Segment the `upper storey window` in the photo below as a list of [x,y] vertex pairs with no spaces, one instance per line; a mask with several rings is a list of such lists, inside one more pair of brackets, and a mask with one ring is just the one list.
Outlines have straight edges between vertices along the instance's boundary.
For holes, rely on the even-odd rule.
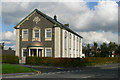
[[37,26],[33,28],[33,32],[32,37],[33,35],[32,41],[40,41],[40,30]]
[[28,41],[28,29],[22,29],[22,41]]
[[34,36],[35,38],[39,38],[39,30],[34,30]]
[[45,40],[47,41],[52,40],[52,28],[46,28],[45,31]]

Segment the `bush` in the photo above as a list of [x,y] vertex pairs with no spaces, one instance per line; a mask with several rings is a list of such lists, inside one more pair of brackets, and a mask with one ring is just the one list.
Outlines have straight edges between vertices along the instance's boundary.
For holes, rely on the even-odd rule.
[[41,57],[27,57],[27,64],[34,65],[40,65],[53,66],[67,67],[74,67],[81,66],[85,66],[86,64],[84,63],[87,63],[87,60],[85,60],[78,58],[73,58],[75,59],[71,58],[55,58]]
[[37,65],[52,66],[67,67],[80,67],[85,66],[98,64],[111,63],[116,63],[120,62],[120,58],[118,61],[118,58],[104,57],[93,57],[81,58],[83,59],[79,58],[52,58],[48,57],[50,58],[46,57],[27,57],[27,63],[25,64],[33,65]]
[[19,58],[17,56],[11,55],[2,55],[2,63],[7,63],[14,64],[18,64]]

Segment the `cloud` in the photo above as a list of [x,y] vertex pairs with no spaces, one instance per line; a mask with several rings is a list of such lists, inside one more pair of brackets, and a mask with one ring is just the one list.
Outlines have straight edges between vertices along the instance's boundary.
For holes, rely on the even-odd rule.
[[10,47],[14,49],[15,49],[16,36],[16,30],[12,31],[14,32],[9,31],[7,32],[3,32],[0,34],[1,40],[0,38],[0,43],[4,42],[5,44],[5,49],[8,49]]
[[15,29],[12,33],[11,31],[3,32],[1,33],[0,36],[2,39],[2,40],[6,40],[7,41],[11,40],[15,41],[16,34],[16,30]]
[[69,23],[71,28],[79,32],[80,31],[84,32],[85,31],[93,31],[100,30],[116,32],[118,28],[117,21],[118,23],[118,4],[114,1],[108,1],[110,2],[102,1],[98,2],[98,5],[95,6],[95,10],[90,10],[87,5],[85,1],[81,1],[83,2],[44,2],[22,2],[16,3],[18,2],[10,3],[3,3],[2,7],[3,21],[4,23],[9,24],[15,24],[19,23],[19,21],[29,14],[32,11],[36,8],[45,13],[53,17],[56,14],[58,16],[58,20],[62,22],[63,23]]
[[[109,31],[107,32],[102,31],[102,32],[91,31],[89,32],[79,32],[79,35],[80,33],[83,37],[83,43],[85,44],[89,44],[87,43],[92,44],[94,42],[96,42],[100,44],[104,42],[109,43],[110,42],[114,42],[118,43],[118,34],[115,34]],[[120,39],[120,36],[119,37]]]

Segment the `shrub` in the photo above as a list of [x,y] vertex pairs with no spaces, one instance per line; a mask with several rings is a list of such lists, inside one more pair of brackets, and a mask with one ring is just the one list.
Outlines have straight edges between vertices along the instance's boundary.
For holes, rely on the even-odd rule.
[[25,64],[34,65],[39,65],[52,66],[67,67],[80,67],[90,65],[100,64],[109,63],[116,63],[120,62],[120,58],[118,61],[118,58],[104,57],[91,57],[81,58],[83,59],[79,58],[57,58],[43,57],[27,57],[27,63]]
[[85,60],[78,58],[55,58],[41,57],[27,57],[27,64],[34,65],[40,65],[53,66],[67,67],[74,67],[81,66],[85,66],[86,64],[84,63],[87,63],[87,60]]
[[18,60],[19,60],[17,56],[11,55],[2,55],[2,63],[7,63],[14,64],[18,64]]

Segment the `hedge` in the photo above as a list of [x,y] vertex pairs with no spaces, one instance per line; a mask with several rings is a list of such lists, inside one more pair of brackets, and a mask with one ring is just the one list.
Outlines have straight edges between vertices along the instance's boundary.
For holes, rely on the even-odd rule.
[[79,58],[50,58],[46,57],[48,58],[44,57],[27,57],[27,63],[25,64],[34,65],[39,65],[52,66],[67,67],[80,67],[85,66],[98,64],[111,63],[116,63],[120,62],[120,58],[118,62],[118,58],[104,57],[93,57],[81,58],[83,59]]
[[2,63],[7,63],[14,64],[18,64],[19,58],[17,56],[11,55],[2,55]]

